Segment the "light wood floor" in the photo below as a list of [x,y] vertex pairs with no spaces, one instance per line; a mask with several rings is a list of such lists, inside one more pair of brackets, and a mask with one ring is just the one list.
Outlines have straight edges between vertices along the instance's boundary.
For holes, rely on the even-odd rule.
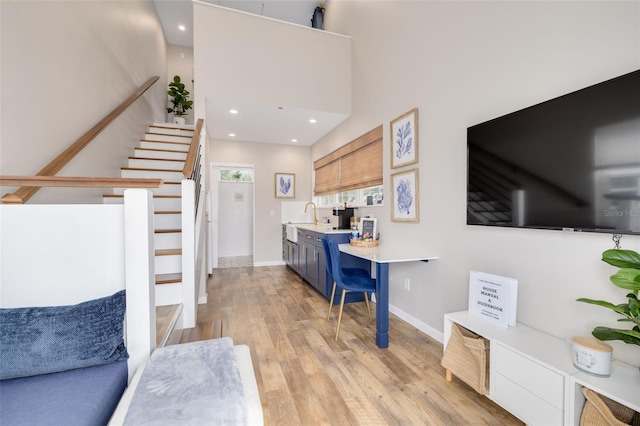
[[263,407],[265,425],[522,425],[518,420],[485,397],[481,396],[456,378],[451,382],[446,382],[440,362],[442,354],[442,345],[390,313],[390,343],[388,349],[378,349],[375,344],[375,322],[369,322],[364,303],[346,306],[339,341],[333,342],[338,312],[334,307],[331,320],[327,320],[328,302],[307,283],[285,266],[218,269],[208,281],[208,303],[199,307],[197,328],[183,331],[182,342],[214,338],[222,326],[222,335],[232,337],[235,343],[249,346]]

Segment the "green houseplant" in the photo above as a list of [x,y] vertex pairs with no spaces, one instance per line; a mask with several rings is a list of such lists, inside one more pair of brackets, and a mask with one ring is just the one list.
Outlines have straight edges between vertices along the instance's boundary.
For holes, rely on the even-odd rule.
[[622,329],[599,326],[595,327],[592,333],[594,337],[602,341],[609,340],[620,340],[628,344],[634,344],[640,346],[640,303],[638,299],[638,293],[640,289],[640,254],[631,250],[611,249],[603,252],[602,257],[603,261],[613,266],[620,268],[610,279],[613,284],[623,289],[631,291],[627,294],[627,303],[615,304],[604,301],[585,298],[579,298],[577,301],[605,307],[623,316],[617,321],[632,323],[632,329]]
[[192,108],[193,103],[194,102],[188,99],[190,92],[185,87],[184,83],[181,82],[181,79],[177,74],[169,84],[169,89],[167,93],[170,97],[170,102],[172,103],[172,107],[167,108],[167,113],[173,113],[175,117],[181,119],[176,121],[181,124],[184,124],[184,118],[181,117],[185,115],[188,110]]

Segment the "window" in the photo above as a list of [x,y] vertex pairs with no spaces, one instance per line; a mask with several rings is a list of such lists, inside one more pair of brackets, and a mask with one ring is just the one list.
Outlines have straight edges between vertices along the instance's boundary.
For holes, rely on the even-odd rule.
[[383,186],[380,185],[353,190],[344,191],[332,194],[318,196],[314,197],[314,201],[318,207],[331,207],[342,206],[346,202],[349,206],[360,207],[370,205],[379,206],[383,205]]
[[247,169],[229,168],[231,169],[220,169],[220,173],[219,178],[220,181],[226,181],[249,182],[253,182],[253,170]]
[[[382,126],[379,126],[326,156],[314,162],[315,179],[314,194],[318,200],[325,196],[336,195],[338,204],[352,204],[367,205],[367,195],[372,197],[372,201],[377,195],[381,204],[382,198]],[[334,205],[336,201],[333,201],[327,205]]]

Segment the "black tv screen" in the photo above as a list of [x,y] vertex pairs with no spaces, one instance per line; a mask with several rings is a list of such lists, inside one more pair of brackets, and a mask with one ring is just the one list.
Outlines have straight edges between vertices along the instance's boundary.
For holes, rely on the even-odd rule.
[[640,70],[638,70],[507,115],[467,128],[468,163],[467,200],[467,224],[632,234],[640,234]]

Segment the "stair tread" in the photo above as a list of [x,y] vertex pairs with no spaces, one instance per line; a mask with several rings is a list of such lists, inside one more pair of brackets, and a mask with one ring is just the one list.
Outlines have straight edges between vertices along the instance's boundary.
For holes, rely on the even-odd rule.
[[153,123],[148,126],[150,127],[154,127],[172,129],[190,130],[193,131],[195,127],[193,124],[185,124],[181,125],[173,122],[166,122],[154,121]]
[[170,136],[177,137],[190,138],[193,136],[189,135],[186,135],[172,134],[157,132],[145,132],[145,135],[153,135]]
[[158,284],[164,284],[177,283],[182,281],[182,274],[180,273],[175,273],[171,274],[159,274],[155,276],[155,283]]
[[[190,128],[178,127],[168,127],[162,126],[153,125],[149,126],[149,130],[155,129],[160,130],[164,130],[177,131],[175,130],[181,131],[194,133],[194,129]],[[166,134],[161,132],[160,132],[162,134]],[[155,133],[157,133],[159,132],[155,132]],[[154,132],[150,132],[153,133],[154,133]]]
[[182,169],[166,169],[146,168],[140,168],[122,167],[121,170],[126,170],[145,171],[149,171],[168,172],[182,172]]
[[194,126],[192,125],[178,125],[174,123],[168,123],[168,125],[158,124],[159,123],[155,123],[148,126],[149,129],[155,129],[174,130],[189,131],[194,132]]
[[141,157],[131,156],[127,159],[133,160],[162,161],[168,161],[184,163],[185,161],[186,160],[179,159],[161,158],[145,157]]
[[[153,198],[170,198],[177,199],[181,198],[181,195],[169,195],[157,194],[153,194]],[[103,198],[122,198],[125,196],[122,194],[103,194]]]
[[188,151],[178,150],[173,150],[165,149],[153,148],[137,147],[134,149],[139,150],[149,151],[160,152],[164,152],[177,153],[186,154],[187,152]]
[[155,256],[160,256],[181,255],[183,250],[179,249],[158,249],[160,250],[155,250]]
[[189,145],[191,144],[186,142],[170,141],[155,140],[149,139],[141,139],[141,142],[146,142],[161,143],[179,145]]
[[177,228],[168,228],[166,229],[155,229],[154,232],[157,233],[181,233],[181,229]]

